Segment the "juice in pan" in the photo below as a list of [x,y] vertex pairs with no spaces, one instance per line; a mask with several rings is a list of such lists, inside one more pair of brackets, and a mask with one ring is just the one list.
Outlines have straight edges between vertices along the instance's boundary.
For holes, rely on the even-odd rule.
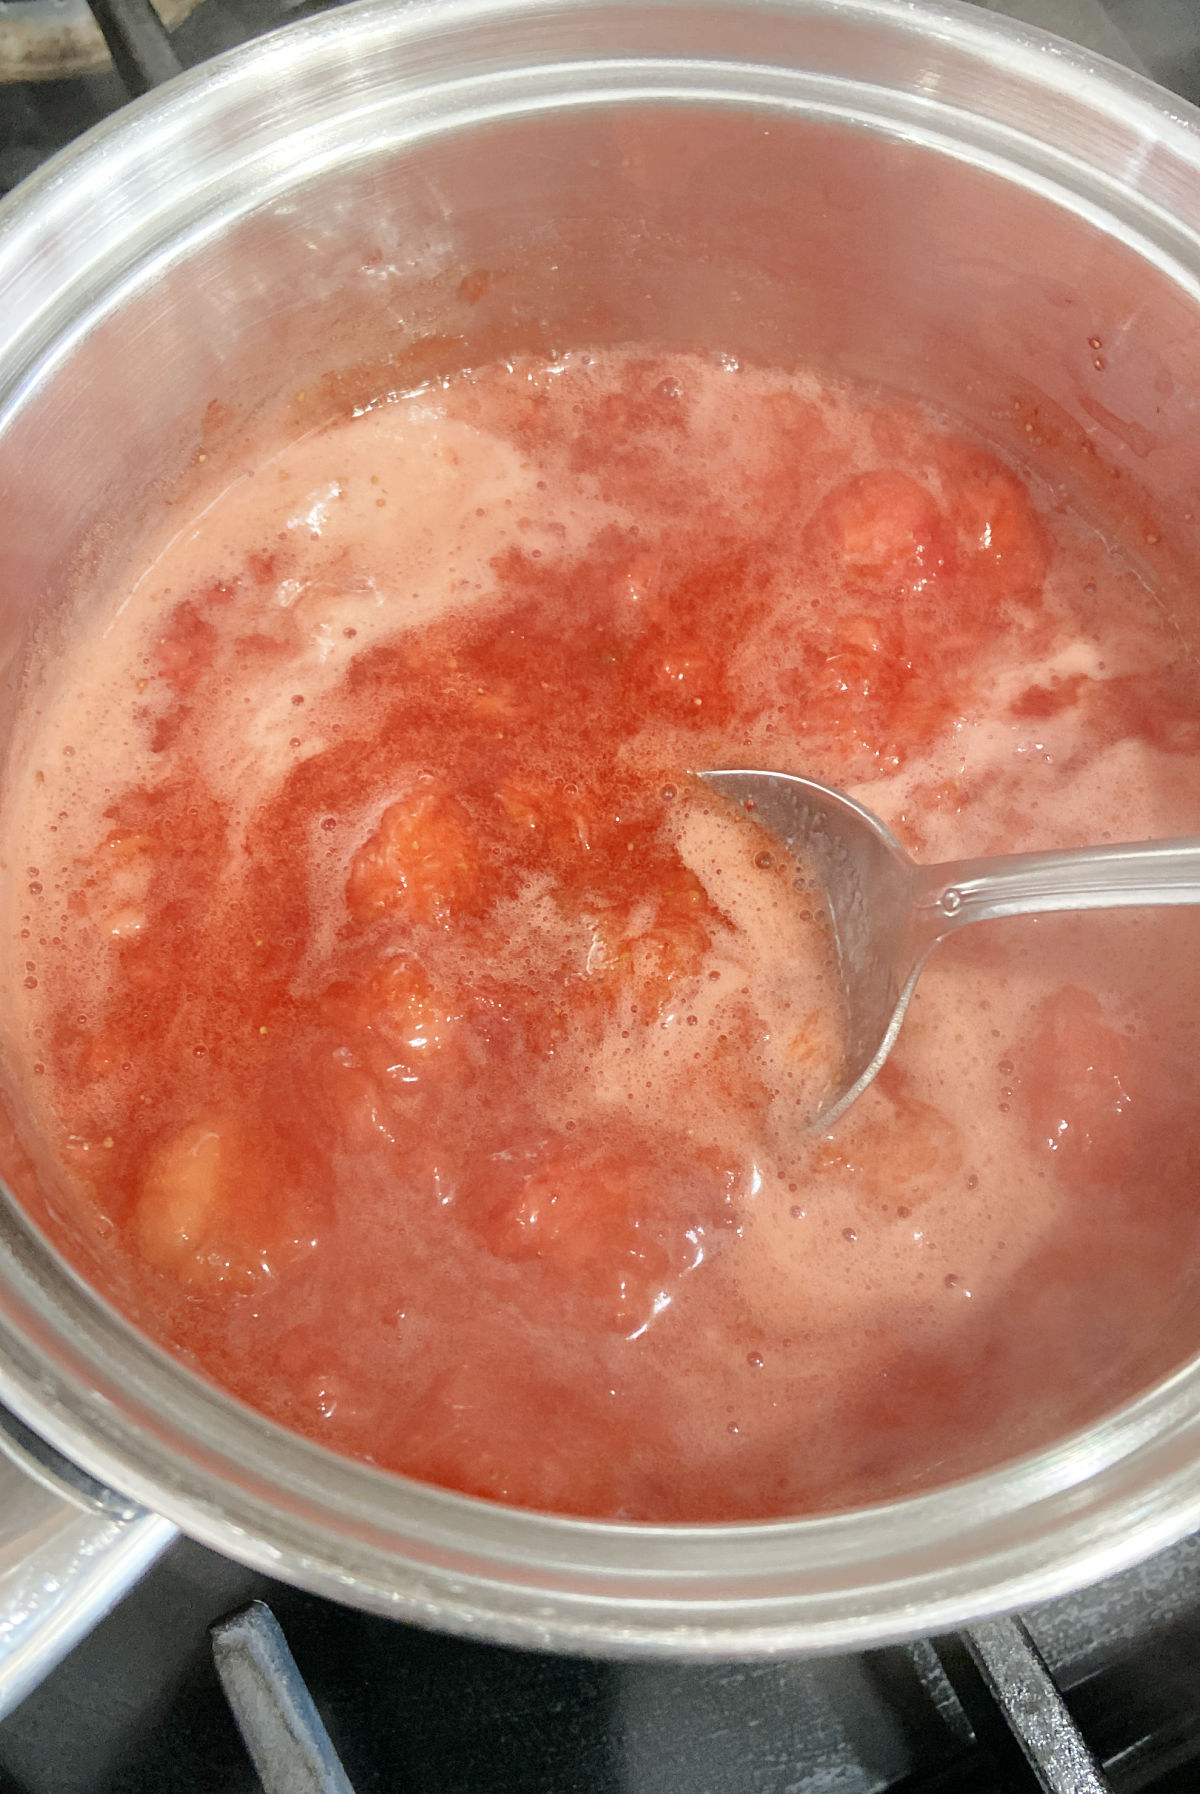
[[1200,931],[1188,911],[1013,920],[955,938],[931,961],[886,1071],[834,1128],[810,1125],[839,1071],[836,959],[820,893],[695,776],[725,764],[798,771],[859,795],[926,860],[1200,831],[1200,676],[1171,622],[1120,545],[940,416],[863,387],[647,348],[498,364],[309,428],[301,403],[247,435],[240,461],[197,483],[56,661],[31,684],[9,781],[8,1062],[26,1125],[54,1161],[57,1225],[103,1253],[117,1304],[190,1366],[273,1418],[340,1452],[474,1495],[551,1511],[649,1521],[757,1519],[864,1504],[932,1487],[1046,1442],[1144,1386],[1188,1297],[1200,1242]]

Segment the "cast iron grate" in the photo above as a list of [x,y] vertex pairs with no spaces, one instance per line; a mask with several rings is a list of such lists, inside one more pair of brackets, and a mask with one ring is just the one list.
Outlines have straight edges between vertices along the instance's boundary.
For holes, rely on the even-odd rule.
[[[933,1794],[967,1786],[1014,1794],[1036,1789],[1042,1794],[1112,1794],[1112,1787],[1084,1740],[1027,1628],[1019,1618],[1000,1618],[933,1642],[933,1647],[971,1729],[976,1748],[950,1770],[908,1780],[904,1794]],[[351,1784],[270,1606],[257,1599],[211,1629],[213,1652],[221,1682],[265,1794],[354,1794]]]

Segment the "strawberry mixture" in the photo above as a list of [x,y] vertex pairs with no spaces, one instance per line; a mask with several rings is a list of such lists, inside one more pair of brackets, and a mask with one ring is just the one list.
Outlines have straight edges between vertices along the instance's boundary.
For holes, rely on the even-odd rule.
[[859,794],[925,859],[1200,830],[1200,674],[1143,572],[1089,524],[983,447],[916,407],[812,375],[741,368],[729,358],[616,351],[491,367],[312,425],[302,395],[211,469],[30,687],[7,791],[9,1072],[28,1134],[52,1163],[57,1233],[103,1254],[111,1299],[201,1374],[329,1448],[471,1494],[558,1512],[660,1521],[768,1518],[895,1497],[984,1468],[1096,1417],[1196,1348],[1200,933],[1189,911],[1022,920],[968,932],[934,956],[886,1074],[833,1130],[809,1127],[839,1068],[837,973],[819,890],[695,777],[723,764],[798,770]]

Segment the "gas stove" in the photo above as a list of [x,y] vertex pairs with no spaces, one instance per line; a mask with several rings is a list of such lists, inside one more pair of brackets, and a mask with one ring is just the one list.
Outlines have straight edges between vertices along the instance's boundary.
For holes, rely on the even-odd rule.
[[886,1794],[1070,1794],[1194,1794],[1200,1766],[1200,1539],[1194,1539],[1085,1593],[947,1637],[840,1658],[714,1664],[610,1663],[523,1652],[431,1634],[284,1587],[182,1539],[0,1728],[0,1788],[7,1794],[314,1794],[477,1791],[493,1794]]
[[[1085,1592],[956,1634],[848,1657],[739,1663],[600,1662],[521,1651],[433,1634],[300,1592],[180,1538],[168,1523],[127,1505],[48,1453],[15,1421],[7,1425],[0,1471],[0,1794],[378,1794],[395,1789],[504,1794],[1007,1794],[1180,1793],[1200,1787],[1200,1535]],[[0,0],[0,193],[8,191],[51,154],[156,80],[321,8],[325,0],[161,0],[17,0]],[[1200,4],[1195,0],[979,0],[994,10],[1074,39],[1200,103]]]

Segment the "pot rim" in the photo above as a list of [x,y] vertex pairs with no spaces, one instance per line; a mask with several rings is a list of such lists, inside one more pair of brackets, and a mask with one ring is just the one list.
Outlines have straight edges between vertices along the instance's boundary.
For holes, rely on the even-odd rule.
[[[929,1494],[845,1514],[738,1525],[654,1526],[584,1521],[511,1509],[412,1482],[328,1451],[254,1413],[142,1337],[60,1258],[9,1197],[0,1208],[0,1397],[58,1448],[217,1550],[335,1598],[443,1628],[546,1649],[715,1658],[878,1645],[1053,1596],[1132,1564],[1200,1525],[1200,1359],[1185,1366],[1124,1408],[1049,1448]],[[394,114],[387,146],[547,106],[673,101],[784,106],[903,135],[1038,188],[1132,245],[1200,300],[1200,115],[1135,74],[971,6],[903,0],[702,0],[686,10],[710,23],[729,15],[868,32],[1004,78],[976,107],[826,72],[663,51],[685,10],[681,0],[447,0],[361,0],[229,52],[131,106],[58,155],[0,207],[0,430],[86,330],[172,258],[270,196],[358,155],[375,110]],[[333,68],[330,101],[272,136],[269,104],[238,155],[200,175],[182,210],[155,169],[165,147],[186,144],[214,110],[229,113],[295,78]],[[534,21],[546,40],[545,59],[464,76],[455,55],[463,42]],[[355,58],[393,59],[394,80],[381,97],[346,112]],[[1093,120],[1094,155],[1049,139],[1065,107]],[[116,233],[99,244],[79,228],[99,195],[115,195]],[[593,54],[555,60],[556,32],[588,26]],[[645,40],[640,55],[618,47],[635,25]],[[1129,142],[1146,149],[1130,175]]]

